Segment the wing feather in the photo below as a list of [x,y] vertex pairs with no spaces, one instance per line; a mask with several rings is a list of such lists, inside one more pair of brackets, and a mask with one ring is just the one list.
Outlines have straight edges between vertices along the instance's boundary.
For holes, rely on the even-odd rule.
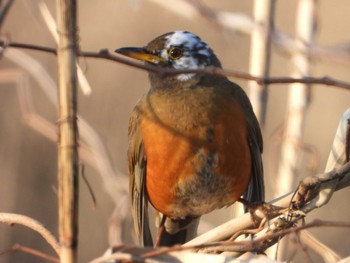
[[263,202],[265,198],[264,176],[262,159],[263,143],[262,135],[258,121],[254,113],[252,106],[248,97],[244,91],[237,84],[233,84],[235,87],[237,100],[241,103],[242,107],[245,112],[247,118],[248,140],[250,151],[252,163],[252,171],[251,180],[249,184],[248,188],[244,194],[243,198],[250,203]]
[[147,162],[141,135],[138,123],[138,113],[136,108],[131,115],[129,126],[129,148],[128,152],[129,164],[129,174],[130,178],[129,189],[131,199],[133,220],[135,229],[140,245],[145,246],[153,246],[153,242],[149,226],[148,205],[148,200],[146,188],[146,162]]

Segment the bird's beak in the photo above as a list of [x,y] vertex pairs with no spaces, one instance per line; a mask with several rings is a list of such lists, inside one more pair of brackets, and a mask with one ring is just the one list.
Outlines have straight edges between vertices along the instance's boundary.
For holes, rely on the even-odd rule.
[[132,58],[143,61],[148,62],[154,64],[158,64],[159,62],[163,62],[166,61],[162,58],[154,54],[152,54],[145,49],[146,48],[130,47],[124,47],[126,48],[122,48],[115,50],[115,52],[126,56]]

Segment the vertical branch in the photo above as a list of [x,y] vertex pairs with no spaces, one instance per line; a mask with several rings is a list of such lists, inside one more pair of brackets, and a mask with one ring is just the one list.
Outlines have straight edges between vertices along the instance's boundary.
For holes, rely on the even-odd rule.
[[[254,14],[255,22],[261,26],[254,28],[251,37],[250,58],[249,73],[255,76],[268,77],[269,75],[270,62],[271,44],[271,32],[273,29],[274,14],[275,6],[275,0],[255,0],[254,7]],[[267,85],[260,86],[256,81],[249,81],[249,96],[254,108],[254,111],[259,121],[260,125],[264,126],[265,122],[268,93]]]
[[[298,83],[290,85],[288,101],[288,109],[281,151],[281,158],[278,171],[275,196],[279,196],[292,190],[295,186],[298,180],[297,175],[297,167],[300,155],[299,146],[302,142],[304,130],[306,114],[310,103],[310,86]],[[316,31],[316,8],[317,0],[299,0],[296,15],[296,39],[299,46],[312,46],[313,44]],[[293,70],[292,75],[297,78],[310,76],[310,61],[308,55],[297,52],[292,56]],[[282,244],[280,251],[280,256],[282,256],[287,247]]]
[[[291,190],[295,185],[297,181],[296,172],[299,153],[298,152],[298,147],[302,142],[305,121],[305,117],[310,101],[310,86],[303,84],[297,83],[291,85],[289,90],[287,119],[282,146],[281,162],[279,167],[277,184],[278,186],[276,196],[279,196]],[[304,45],[311,46],[313,42],[315,33],[315,0],[299,0],[297,14],[296,35],[299,45]],[[294,67],[292,75],[297,78],[310,76],[310,65],[309,58],[304,54],[298,52],[293,55],[292,62]]]
[[77,141],[78,137],[77,126],[77,86],[76,63],[77,40],[76,31],[76,0],[57,0],[57,20],[59,37],[57,57],[58,55],[58,78],[59,120],[58,171],[59,195],[59,232],[61,249],[60,252],[60,258],[62,263],[71,263],[77,261],[77,248],[78,216],[78,162]]

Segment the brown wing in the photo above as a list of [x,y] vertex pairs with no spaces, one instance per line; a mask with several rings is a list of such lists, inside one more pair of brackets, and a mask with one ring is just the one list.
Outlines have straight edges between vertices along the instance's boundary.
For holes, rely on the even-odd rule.
[[136,233],[141,246],[153,246],[152,236],[149,228],[148,205],[148,199],[146,189],[146,158],[142,141],[142,137],[140,131],[138,123],[138,112],[136,107],[131,116],[129,124],[129,144],[128,157],[130,182],[129,183],[129,190],[131,199],[133,220]]
[[244,199],[251,203],[258,202],[263,202],[265,198],[264,182],[263,167],[262,159],[263,143],[262,136],[259,124],[257,119],[255,115],[251,104],[248,97],[244,91],[236,84],[233,83],[237,99],[241,104],[246,115],[248,123],[248,139],[252,162],[252,175],[251,180],[247,189],[244,195]]

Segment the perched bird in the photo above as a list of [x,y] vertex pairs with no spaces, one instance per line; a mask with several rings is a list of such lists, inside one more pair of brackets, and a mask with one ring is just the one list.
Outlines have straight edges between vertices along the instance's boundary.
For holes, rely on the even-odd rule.
[[[186,73],[175,75],[166,75],[155,72],[149,72],[150,86],[149,90],[138,102],[132,112],[129,125],[129,144],[128,157],[130,180],[130,190],[135,228],[141,245],[152,246],[153,242],[149,228],[148,203],[149,201],[162,219],[163,229],[159,236],[158,245],[167,246],[184,242],[195,235],[200,216],[217,209],[231,205],[243,195],[248,202],[262,202],[264,198],[264,187],[261,155],[263,146],[261,132],[250,102],[243,89],[223,76],[198,73]],[[221,64],[211,48],[197,36],[187,31],[175,31],[158,36],[144,47],[139,48],[129,47],[117,49],[117,53],[146,62],[162,69],[202,69],[210,66],[221,68]]]

